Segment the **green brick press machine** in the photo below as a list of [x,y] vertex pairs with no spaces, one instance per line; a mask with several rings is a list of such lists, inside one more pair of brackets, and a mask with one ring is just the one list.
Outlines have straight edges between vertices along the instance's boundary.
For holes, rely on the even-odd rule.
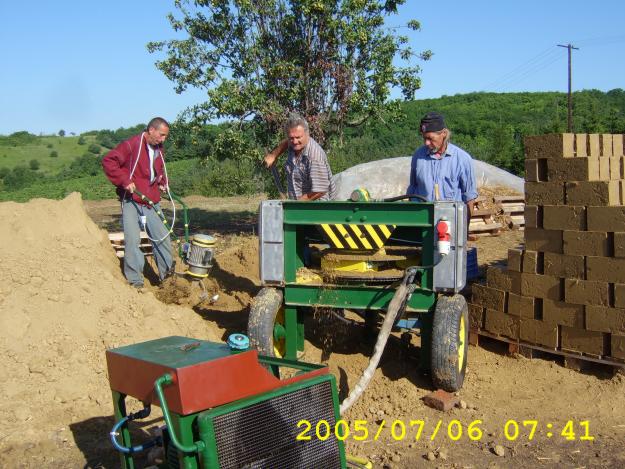
[[464,297],[459,294],[466,284],[466,251],[467,211],[465,203],[446,201],[400,201],[404,196],[377,201],[369,200],[367,190],[354,191],[350,201],[324,201],[308,202],[277,200],[263,201],[260,207],[259,224],[260,276],[263,287],[252,304],[248,326],[248,333],[252,346],[265,356],[281,356],[295,360],[304,346],[304,314],[312,308],[346,309],[360,312],[368,325],[377,324],[380,313],[393,309],[392,326],[406,332],[419,332],[421,339],[420,366],[430,371],[435,387],[455,392],[462,387],[466,368],[468,344],[468,308]]

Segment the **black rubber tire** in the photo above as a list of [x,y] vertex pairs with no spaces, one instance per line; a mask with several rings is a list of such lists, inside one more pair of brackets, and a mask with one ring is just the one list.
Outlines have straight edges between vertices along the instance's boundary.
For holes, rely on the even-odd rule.
[[264,287],[257,295],[251,305],[248,322],[248,334],[251,348],[258,350],[259,354],[272,357],[277,356],[274,352],[274,327],[278,313],[281,309],[283,304],[283,293],[280,289]]
[[[469,327],[468,306],[464,297],[458,293],[452,296],[440,295],[437,300],[433,319],[431,353],[431,366],[432,380],[435,387],[450,392],[458,391],[462,387],[464,380],[468,355],[468,331]],[[463,337],[459,337],[460,333],[461,323],[463,321]]]

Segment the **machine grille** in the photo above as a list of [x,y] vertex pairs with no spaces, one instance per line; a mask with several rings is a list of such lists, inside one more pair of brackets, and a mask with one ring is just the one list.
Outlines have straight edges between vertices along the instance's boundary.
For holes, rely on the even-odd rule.
[[[299,468],[306,469],[314,467],[332,469],[341,467],[339,446],[334,434],[335,422],[331,383],[325,381],[259,402],[213,419],[220,468],[224,469],[237,468],[241,469],[270,468]],[[315,426],[319,420],[327,420],[332,435],[323,442],[315,436]],[[313,438],[307,441],[299,441],[295,439],[305,428],[296,426],[301,419],[307,419],[313,426],[308,434]],[[322,426],[322,437],[328,427]]]

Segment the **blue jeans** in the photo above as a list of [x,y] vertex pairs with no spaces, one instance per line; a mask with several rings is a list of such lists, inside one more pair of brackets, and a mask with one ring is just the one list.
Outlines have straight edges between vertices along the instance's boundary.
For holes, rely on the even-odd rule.
[[172,250],[171,242],[168,230],[156,212],[160,210],[160,204],[155,204],[153,209],[130,200],[123,200],[122,205],[122,221],[124,233],[124,274],[129,283],[133,285],[144,285],[143,272],[145,260],[144,255],[140,248],[141,215],[146,215],[146,230],[150,238],[157,240],[164,238],[161,242],[151,241],[160,279],[163,280],[173,265]]

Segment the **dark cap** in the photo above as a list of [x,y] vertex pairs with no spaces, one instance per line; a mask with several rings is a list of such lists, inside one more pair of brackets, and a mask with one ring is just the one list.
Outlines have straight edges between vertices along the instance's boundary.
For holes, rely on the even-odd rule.
[[420,129],[421,133],[433,132],[437,132],[447,128],[442,115],[436,112],[428,112],[422,119],[420,123]]

